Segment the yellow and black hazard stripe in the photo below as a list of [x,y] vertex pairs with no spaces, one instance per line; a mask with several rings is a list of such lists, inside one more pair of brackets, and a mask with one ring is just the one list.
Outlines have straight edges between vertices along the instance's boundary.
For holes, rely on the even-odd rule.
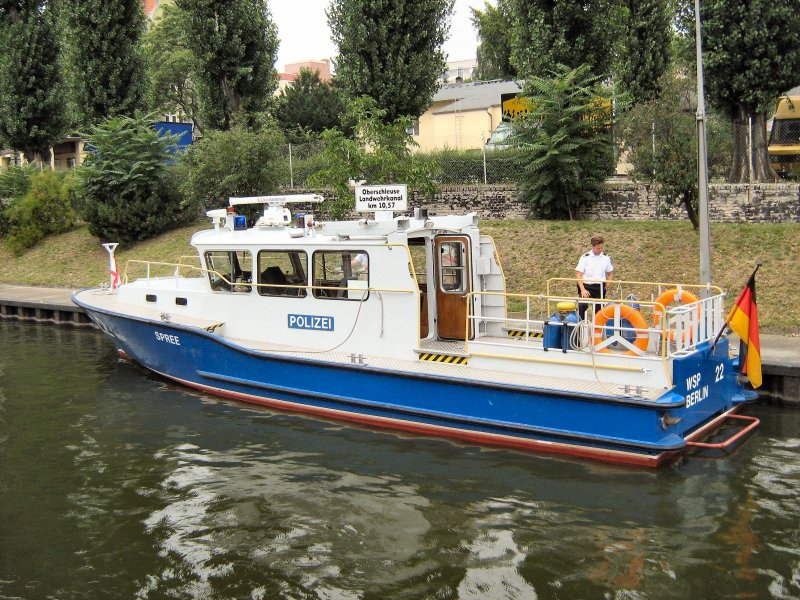
[[[523,330],[508,330],[507,332],[508,336],[513,337],[525,337],[527,331]],[[528,337],[543,337],[543,331],[528,331],[527,333]]]
[[420,360],[421,360],[453,364],[466,365],[468,362],[468,357],[428,353],[420,354]]

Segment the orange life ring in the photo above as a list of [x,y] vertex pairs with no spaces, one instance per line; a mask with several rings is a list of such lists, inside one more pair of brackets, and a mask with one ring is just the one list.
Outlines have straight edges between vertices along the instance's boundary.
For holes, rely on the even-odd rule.
[[[671,302],[679,301],[686,304],[691,303],[698,302],[699,298],[693,293],[677,288],[672,288],[662,293],[656,300],[656,304],[653,308],[652,319],[653,317],[653,324],[656,328],[659,325],[663,311]],[[698,316],[701,308],[698,305]]]
[[[603,342],[603,333],[605,324],[611,319],[615,318],[615,307],[619,305],[620,309],[619,315],[620,320],[625,319],[629,321],[635,330],[637,336],[633,343],[635,347],[644,352],[647,348],[649,341],[648,325],[646,320],[640,312],[631,306],[622,304],[608,304],[600,311],[595,315],[595,333],[593,344],[596,346]],[[639,354],[633,350],[629,349],[624,353],[627,355],[639,356]],[[612,349],[606,347],[598,351],[606,353],[612,352]]]

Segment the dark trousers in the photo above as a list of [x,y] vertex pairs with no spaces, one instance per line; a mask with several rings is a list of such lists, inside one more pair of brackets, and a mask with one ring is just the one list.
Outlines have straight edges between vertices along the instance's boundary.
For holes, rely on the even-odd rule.
[[[605,298],[607,286],[603,283],[585,283],[584,286],[589,293],[591,298],[596,299]],[[578,301],[578,313],[580,320],[583,320],[586,312],[589,306],[596,303],[589,302],[585,300]],[[579,286],[578,289],[578,296],[581,297],[581,291]]]

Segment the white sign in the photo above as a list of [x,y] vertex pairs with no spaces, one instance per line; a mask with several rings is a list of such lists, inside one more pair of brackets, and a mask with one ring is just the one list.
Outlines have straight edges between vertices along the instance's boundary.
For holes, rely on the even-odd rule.
[[407,185],[403,184],[395,185],[381,185],[361,186],[355,187],[356,211],[361,212],[384,211],[403,211],[407,210]]

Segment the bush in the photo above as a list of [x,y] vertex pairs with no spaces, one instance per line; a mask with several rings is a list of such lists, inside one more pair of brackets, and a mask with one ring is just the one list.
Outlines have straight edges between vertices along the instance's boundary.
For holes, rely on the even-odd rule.
[[63,175],[48,170],[37,174],[30,178],[30,189],[21,199],[6,211],[8,222],[8,235],[5,243],[15,255],[19,255],[47,236],[65,232],[73,228],[77,217],[71,192],[73,181],[73,174]]
[[425,154],[432,162],[438,166],[437,183],[444,184],[487,184],[510,183],[514,182],[520,161],[519,153],[515,148],[486,151],[485,156],[485,165],[486,179],[484,183],[484,154],[482,150],[457,150],[449,149],[430,152]]
[[519,116],[512,126],[513,134],[509,141],[520,148],[521,163],[517,176],[520,196],[535,216],[551,219],[574,218],[579,208],[592,202],[597,196],[606,178],[613,170],[613,145],[611,133],[611,102],[607,100],[609,92],[600,85],[599,78],[592,75],[587,64],[574,69],[559,65],[551,78],[530,77],[525,85],[525,93],[533,110]]
[[17,201],[23,197],[29,190],[31,185],[31,179],[39,171],[32,165],[28,164],[23,166],[12,166],[6,169],[0,171],[0,206],[7,205]]
[[431,198],[437,189],[435,181],[438,168],[427,156],[411,153],[413,141],[408,131],[411,124],[410,118],[404,117],[387,124],[385,120],[387,111],[377,107],[374,100],[368,97],[363,97],[350,103],[348,110],[348,119],[355,123],[353,137],[349,138],[340,130],[328,129],[321,135],[325,145],[322,153],[326,166],[309,177],[310,186],[327,188],[330,198],[320,209],[325,218],[341,219],[353,211],[354,197],[350,187],[350,180],[361,180],[369,184],[383,184],[400,183],[407,184],[410,190],[415,190]]
[[168,162],[171,158],[168,148],[175,143],[174,137],[160,137],[144,118],[113,117],[94,127],[87,137],[89,153],[79,172],[79,184],[77,190],[78,204],[82,218],[88,223],[90,232],[103,240],[114,241],[126,245],[152,237],[178,223],[181,216],[181,198],[173,183]]
[[282,135],[274,125],[267,124],[255,131],[238,126],[228,131],[210,131],[182,156],[178,163],[185,208],[195,214],[211,208],[218,208],[226,205],[229,197],[254,196],[273,194],[282,180],[288,180],[285,163],[282,159],[284,143]]

